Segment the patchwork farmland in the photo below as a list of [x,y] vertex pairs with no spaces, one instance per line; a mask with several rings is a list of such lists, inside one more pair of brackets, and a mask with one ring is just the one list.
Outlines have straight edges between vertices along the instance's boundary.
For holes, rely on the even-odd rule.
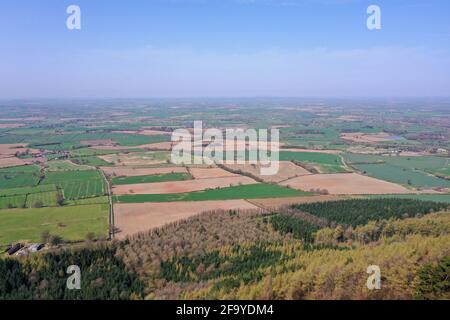
[[[393,134],[385,134],[381,125],[368,129],[360,122],[351,120],[355,115],[342,115],[337,109],[333,111],[336,117],[330,117],[317,122],[317,111],[301,111],[302,119],[292,112],[288,118],[270,110],[274,123],[267,123],[265,118],[248,119],[244,116],[234,127],[247,128],[252,122],[255,127],[280,127],[281,136],[278,169],[275,175],[263,175],[261,164],[175,164],[171,162],[171,150],[177,143],[170,141],[171,132],[186,125],[191,115],[188,110],[174,109],[172,116],[164,113],[155,124],[153,118],[140,117],[131,109],[124,120],[100,119],[94,114],[95,123],[86,117],[76,125],[69,122],[55,126],[56,120],[41,120],[39,127],[33,122],[23,122],[21,126],[5,127],[0,135],[0,158],[5,160],[5,165],[0,165],[0,223],[18,223],[17,231],[1,241],[39,240],[39,232],[49,231],[61,236],[66,241],[82,241],[92,231],[98,240],[108,236],[120,238],[132,237],[135,232],[143,232],[192,217],[205,211],[224,210],[259,210],[263,212],[273,211],[287,206],[367,197],[429,200],[436,202],[449,202],[448,198],[450,158],[444,154],[432,154],[425,148],[417,150],[419,143],[412,143],[407,139],[395,140],[395,148],[391,145]],[[228,124],[226,112],[217,118],[223,110],[210,111],[217,116],[209,118],[210,124],[222,128]],[[29,216],[30,222],[41,224],[21,230],[20,221]],[[68,221],[78,211],[81,223],[76,226]],[[93,215],[94,231],[90,228],[85,209]],[[248,156],[250,144],[242,144],[243,149]],[[342,130],[354,130],[357,134],[343,133]],[[227,151],[234,143],[226,141]],[[61,221],[56,218],[57,212],[62,212]],[[42,214],[42,222],[34,216]],[[308,122],[315,118],[313,126]]]

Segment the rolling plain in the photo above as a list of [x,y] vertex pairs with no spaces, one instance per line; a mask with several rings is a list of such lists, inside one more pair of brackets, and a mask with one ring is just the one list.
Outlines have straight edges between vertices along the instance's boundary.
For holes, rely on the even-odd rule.
[[[435,263],[449,253],[446,217],[450,200],[450,119],[445,111],[411,106],[411,116],[405,116],[405,112],[393,112],[387,119],[380,110],[388,107],[381,101],[377,108],[363,107],[350,100],[344,109],[339,103],[327,101],[326,106],[299,101],[264,101],[262,110],[259,103],[239,101],[232,107],[220,100],[212,100],[198,108],[193,102],[178,108],[176,102],[166,101],[162,106],[149,101],[130,102],[125,113],[119,100],[93,109],[61,105],[56,102],[42,102],[34,107],[6,104],[0,111],[0,248],[10,248],[15,244],[47,243],[47,250],[108,243],[115,238],[120,244],[111,244],[114,255],[136,274],[147,290],[134,292],[141,298],[310,298],[345,297],[344,287],[354,287],[363,279],[355,275],[355,283],[349,283],[354,268],[363,261],[366,253],[386,263],[387,278],[392,278],[396,268],[388,266],[389,252],[399,251],[404,259],[411,259],[408,271],[417,272],[426,262]],[[278,173],[263,176],[260,164],[246,163],[179,164],[172,162],[171,151],[177,144],[170,139],[174,130],[185,127],[190,133],[194,120],[202,119],[206,128],[277,128],[280,132],[277,155]],[[328,292],[310,275],[317,271],[330,276],[333,264],[341,265],[346,258],[357,262],[336,275],[344,285]],[[385,291],[384,297],[413,296],[412,290]],[[291,284],[309,280],[314,290],[309,293]],[[321,272],[315,270],[312,263],[327,265]],[[375,297],[370,293],[357,291],[360,298]],[[420,245],[420,254],[407,256]],[[335,262],[326,264],[324,255]],[[401,278],[400,283],[408,284],[409,279]],[[233,145],[227,140],[227,150]]]

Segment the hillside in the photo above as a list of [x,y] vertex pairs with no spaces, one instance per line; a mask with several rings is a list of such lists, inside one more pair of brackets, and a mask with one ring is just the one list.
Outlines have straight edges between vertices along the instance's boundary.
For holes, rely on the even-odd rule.
[[[434,212],[447,209],[447,205],[415,201],[416,209],[404,200],[387,199],[384,206],[377,200],[361,200],[368,209],[377,204],[383,219],[354,223],[336,223],[330,213],[325,220],[311,212],[296,210],[295,205],[276,212],[263,214],[259,211],[219,211],[206,213],[113,243],[84,249],[54,250],[22,259],[0,259],[0,270],[7,276],[0,281],[0,298],[23,298],[38,297],[46,299],[92,298],[105,299],[337,299],[449,299],[450,214],[446,211]],[[65,265],[80,262],[83,272],[82,283],[89,289],[80,291],[79,296],[72,296],[65,288]],[[368,265],[379,265],[382,276],[382,290],[368,290],[366,286],[368,276],[366,272]],[[329,213],[335,210],[348,211],[350,207],[358,207],[354,200],[323,204]],[[401,214],[391,208],[407,208],[409,215]]]

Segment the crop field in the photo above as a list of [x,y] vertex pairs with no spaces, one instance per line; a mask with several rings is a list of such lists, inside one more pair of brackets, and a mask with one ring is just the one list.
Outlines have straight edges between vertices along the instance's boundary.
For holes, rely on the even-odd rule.
[[80,156],[78,157],[71,157],[70,160],[76,164],[82,166],[98,167],[103,166],[109,166],[112,164],[108,162],[107,162],[99,157],[97,156]]
[[44,207],[57,206],[57,197],[59,192],[57,191],[52,191],[50,192],[33,193],[28,195],[27,194],[26,203],[26,207],[30,208],[35,207]]
[[76,164],[66,160],[53,160],[55,161],[51,161],[47,162],[47,166],[49,166],[45,169],[48,171],[71,171],[88,170],[92,170],[93,168],[89,166],[85,166]]
[[166,151],[152,151],[148,152],[134,153],[121,154],[117,154],[105,155],[99,157],[108,163],[116,165],[131,166],[142,166],[158,164],[167,163],[170,159],[170,153]]
[[279,154],[279,161],[297,161],[302,163],[306,163],[317,166],[319,167],[322,173],[339,173],[346,172],[340,157],[335,154],[320,153],[306,152],[295,152],[281,151]]
[[71,200],[67,200],[63,203],[66,205],[75,206],[83,205],[102,204],[107,204],[109,203],[109,199],[108,196],[98,196],[100,197],[96,197],[81,199]]
[[421,156],[412,157],[404,156],[386,156],[370,155],[349,153],[345,153],[344,158],[351,164],[361,164],[383,162],[400,167],[410,169],[426,170],[433,169],[445,168],[449,166],[450,162],[448,158],[443,157]]
[[106,192],[105,182],[99,171],[93,170],[87,171],[72,171],[48,172],[41,184],[52,184],[56,185],[62,190],[63,194],[66,199],[74,199],[87,198],[102,195]]
[[[113,154],[117,152],[118,151],[110,150],[96,150],[92,148],[81,148],[79,149],[71,150],[70,152],[70,156],[77,158],[75,157],[95,156],[110,154]],[[140,151],[138,148],[137,151]]]
[[122,146],[136,146],[146,144],[157,143],[171,140],[165,135],[160,135],[148,136],[136,134],[126,134],[106,132],[104,133],[98,132],[100,133],[70,133],[46,135],[19,135],[11,136],[4,141],[13,141],[11,142],[2,142],[0,137],[0,143],[21,143],[25,141],[29,143],[31,148],[59,151],[64,150],[72,150],[84,147],[80,142],[82,141],[110,139],[118,144]]
[[51,184],[47,184],[49,185],[39,185],[32,187],[13,188],[11,189],[0,189],[0,196],[25,195],[30,194],[44,192],[48,192],[55,191],[57,190],[56,186]]
[[33,242],[39,242],[42,232],[47,231],[54,235],[59,235],[65,240],[72,241],[84,239],[87,233],[92,232],[98,237],[106,237],[108,233],[108,205],[86,205],[81,207],[77,206],[59,207],[28,209],[13,209],[0,211],[0,245],[10,244],[19,240]]
[[169,174],[164,174],[146,175],[142,176],[124,177],[114,177],[112,180],[113,185],[126,185],[130,184],[151,183],[171,181],[176,181],[191,180],[192,176],[186,173],[167,173]]
[[25,195],[15,195],[11,196],[4,196],[0,197],[0,209],[16,208],[20,208],[24,206],[26,201],[27,196]]
[[251,178],[244,176],[233,176],[229,177],[201,179],[179,181],[160,182],[148,183],[143,183],[127,185],[119,185],[113,186],[113,193],[117,195],[130,194],[164,194],[183,193],[199,191],[210,189],[215,189],[241,185],[256,184],[257,182]]
[[430,172],[437,176],[446,178],[450,178],[450,167],[445,167],[447,168],[442,168],[438,169],[430,170]]
[[57,195],[58,193],[56,185],[50,184],[48,185],[40,185],[33,187],[27,187],[8,189],[4,189],[0,190],[0,209],[15,208],[20,208],[40,206],[40,207],[47,206],[53,206],[57,205]]
[[362,172],[367,174],[373,177],[405,185],[409,185],[415,187],[450,187],[450,180],[446,180],[432,175],[420,170],[414,170],[400,167],[390,164],[384,163],[386,164],[369,164],[351,165]]
[[17,187],[35,186],[39,181],[39,176],[40,168],[34,164],[29,166],[21,166],[17,167],[0,169],[0,189],[19,188]]
[[276,185],[266,184],[251,184],[245,185],[196,192],[173,194],[148,194],[115,196],[114,198],[116,203],[132,203],[155,202],[166,202],[189,201],[223,200],[244,199],[257,199],[279,197],[290,197],[311,195],[311,193],[290,189]]
[[344,157],[354,168],[373,177],[405,185],[409,185],[415,187],[450,187],[450,180],[443,179],[433,175],[429,172],[434,172],[438,173],[442,170],[448,170],[449,159],[441,157],[416,157],[394,156],[390,157],[384,156],[360,155],[356,154],[346,154]]

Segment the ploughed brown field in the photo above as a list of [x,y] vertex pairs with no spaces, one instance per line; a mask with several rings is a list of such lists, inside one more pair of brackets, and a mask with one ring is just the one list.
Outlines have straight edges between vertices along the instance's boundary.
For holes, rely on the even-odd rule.
[[192,217],[203,212],[218,210],[236,210],[259,209],[256,206],[244,200],[226,200],[222,201],[181,202],[171,203],[150,203],[128,204],[117,204],[114,206],[115,216],[115,224],[118,229],[117,238],[122,239],[129,235],[150,230],[151,229],[163,226],[163,225]]
[[0,144],[0,158],[6,158],[15,156],[17,152],[21,153],[27,151],[25,150],[29,150],[29,153],[37,153],[40,151],[26,148],[27,144],[19,143],[17,144]]
[[112,192],[117,195],[136,194],[164,194],[181,193],[207,190],[205,189],[223,188],[233,186],[251,184],[256,184],[257,182],[249,177],[241,176],[237,176],[233,177],[212,178],[204,179],[200,179],[181,181],[170,182],[148,183],[113,186]]
[[[26,148],[27,144],[0,144],[0,168],[4,168],[25,165],[33,163],[31,160],[25,160],[15,157],[16,153],[23,153],[28,150],[29,154],[35,154],[39,152],[38,150]],[[36,158],[33,160],[37,160]]]
[[191,167],[193,168],[189,168],[189,171],[194,178],[197,179],[216,178],[231,177],[235,177],[239,175],[237,175],[227,171],[220,168],[197,168]]
[[389,194],[399,194],[414,193],[414,192],[400,185],[377,179],[354,173],[344,173],[340,174],[320,174],[304,176],[290,179],[279,184],[284,186],[288,186],[295,189],[307,191],[320,189],[323,190],[327,190],[329,194],[342,195]]
[[186,168],[182,167],[166,167],[144,168],[120,167],[100,167],[107,175],[114,176],[126,176],[128,177],[135,176],[154,175],[159,174],[182,173],[187,173]]
[[232,170],[240,170],[244,173],[248,173],[261,179],[265,182],[276,182],[276,183],[292,178],[299,176],[308,175],[312,173],[303,168],[289,161],[279,161],[279,172],[275,175],[261,175],[261,165],[244,164],[240,164],[224,165]]
[[5,168],[9,167],[20,166],[25,165],[33,163],[32,162],[28,160],[24,160],[14,157],[10,157],[6,158],[0,158],[0,168]]

